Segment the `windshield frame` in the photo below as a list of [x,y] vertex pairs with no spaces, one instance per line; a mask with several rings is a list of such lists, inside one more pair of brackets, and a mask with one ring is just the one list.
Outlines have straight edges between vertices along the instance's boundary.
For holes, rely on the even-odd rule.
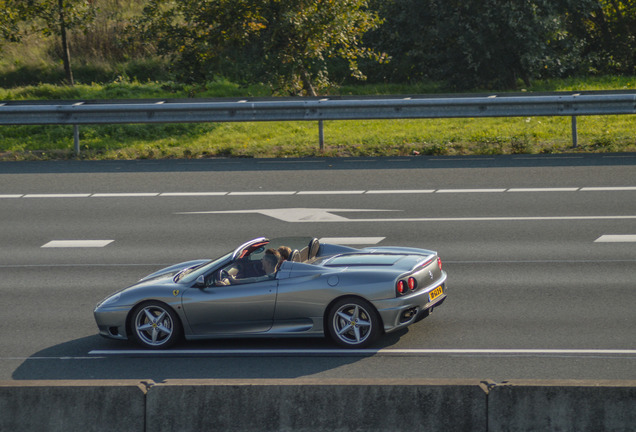
[[196,281],[199,276],[208,274],[211,270],[225,265],[232,261],[232,252],[230,252],[214,260],[209,261],[189,269],[186,269],[175,276],[174,281],[175,283],[184,284],[190,284]]

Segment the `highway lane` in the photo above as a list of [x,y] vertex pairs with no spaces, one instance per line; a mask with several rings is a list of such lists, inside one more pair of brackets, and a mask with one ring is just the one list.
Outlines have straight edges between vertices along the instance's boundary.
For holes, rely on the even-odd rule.
[[[172,378],[345,377],[429,377],[510,379],[515,378],[636,378],[636,354],[607,351],[636,349],[635,314],[636,242],[597,243],[603,235],[636,235],[636,167],[630,158],[565,163],[548,158],[527,163],[496,160],[489,162],[460,161],[457,166],[404,168],[411,160],[376,165],[377,161],[349,163],[352,169],[306,167],[314,162],[277,161],[278,171],[251,162],[225,170],[176,168],[170,164],[118,172],[110,165],[92,172],[89,164],[73,173],[22,171],[0,175],[0,268],[1,316],[4,323],[0,332],[0,379]],[[123,350],[135,347],[97,337],[91,311],[96,301],[163,265],[197,257],[213,257],[264,231],[270,236],[311,233],[319,237],[385,237],[380,243],[434,248],[440,252],[449,275],[449,301],[427,319],[405,331],[382,339],[376,348],[429,351],[405,354],[388,351],[373,355],[247,355],[232,357],[201,354],[154,358],[89,354],[95,350]],[[214,341],[183,344],[182,349],[332,349],[327,340],[275,340]],[[113,240],[102,248],[42,248],[51,240]],[[337,209],[310,213],[323,221],[294,220],[294,208]],[[250,211],[284,209],[287,220]],[[505,349],[518,351],[491,353],[468,350]],[[550,353],[548,349],[596,351]],[[94,196],[114,193],[150,196]],[[207,192],[223,195],[173,195]],[[455,353],[430,351],[439,349],[458,349]]]

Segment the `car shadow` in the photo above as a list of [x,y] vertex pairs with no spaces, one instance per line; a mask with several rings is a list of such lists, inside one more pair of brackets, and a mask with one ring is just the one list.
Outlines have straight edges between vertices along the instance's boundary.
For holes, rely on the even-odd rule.
[[243,339],[182,342],[167,352],[140,351],[138,346],[131,343],[108,340],[96,335],[65,342],[39,351],[23,361],[12,374],[14,380],[60,380],[125,379],[163,381],[170,379],[281,379],[311,376],[328,371],[343,378],[347,377],[347,366],[376,355],[373,351],[390,347],[399,341],[400,337],[407,333],[408,328],[384,336],[369,348],[372,352],[362,353],[337,348],[326,338],[262,339]]

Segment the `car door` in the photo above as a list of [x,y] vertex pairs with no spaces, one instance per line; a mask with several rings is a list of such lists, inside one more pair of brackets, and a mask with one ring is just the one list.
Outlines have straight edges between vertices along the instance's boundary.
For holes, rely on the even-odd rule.
[[212,335],[254,333],[266,332],[272,327],[278,283],[275,278],[251,283],[246,283],[238,285],[195,287],[189,289],[184,293],[182,305],[192,331],[195,335]]

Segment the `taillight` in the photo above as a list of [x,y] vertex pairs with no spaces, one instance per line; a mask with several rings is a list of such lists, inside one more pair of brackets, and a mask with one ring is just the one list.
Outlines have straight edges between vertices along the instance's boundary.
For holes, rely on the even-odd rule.
[[416,279],[413,277],[409,277],[408,282],[408,288],[412,291],[416,288],[417,284]]
[[442,261],[440,257],[438,257],[437,260],[439,269],[442,270]]
[[407,290],[407,288],[405,283],[403,280],[399,280],[396,285],[396,289],[398,294],[401,295],[405,294]]

